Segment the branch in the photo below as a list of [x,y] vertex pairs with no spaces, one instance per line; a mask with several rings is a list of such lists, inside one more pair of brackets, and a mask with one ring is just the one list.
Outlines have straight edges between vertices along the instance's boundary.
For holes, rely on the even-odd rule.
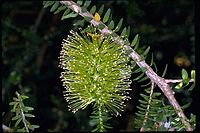
[[[26,121],[24,112],[22,108],[22,104],[20,100],[17,102],[19,102],[21,115],[22,117],[22,119],[26,132],[29,132]],[[18,98],[19,96],[19,94],[17,93]]]
[[[164,94],[168,99],[170,103],[174,108],[177,114],[181,119],[182,122],[185,126],[187,131],[191,131],[193,130],[181,108],[179,104],[175,98],[173,93],[172,89],[165,80],[165,79],[157,75],[153,70],[145,61],[146,60],[140,60],[142,59],[139,54],[130,47],[130,43],[128,42],[125,44],[124,40],[120,39],[119,41],[119,36],[115,37],[112,37],[116,40],[121,44],[125,46],[126,48],[131,50],[131,52],[129,56],[136,62],[139,67],[146,70],[145,72],[152,82],[159,86],[162,91]],[[69,8],[83,17],[87,17],[94,18],[93,15],[86,11],[83,12],[80,6],[74,2],[72,1],[60,1],[60,3],[65,5],[69,7]],[[95,19],[92,19],[90,22],[92,25],[97,26],[102,23],[105,27],[101,30],[100,31],[102,34],[107,35],[112,33],[112,31],[108,29],[108,28],[104,23],[100,21],[96,21]]]
[[[164,80],[168,83],[178,83],[183,82],[183,79],[166,79]],[[195,80],[194,79],[190,79],[189,83],[190,82],[195,82]]]
[[151,89],[148,103],[146,111],[145,116],[143,123],[143,125],[140,130],[141,132],[145,131],[145,128],[144,128],[146,124],[148,118],[150,106],[152,101],[152,97],[154,88],[155,87],[154,82],[152,82],[151,87]]

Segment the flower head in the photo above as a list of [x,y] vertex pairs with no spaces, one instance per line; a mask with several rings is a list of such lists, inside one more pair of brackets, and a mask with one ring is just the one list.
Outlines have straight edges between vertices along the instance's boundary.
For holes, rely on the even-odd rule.
[[64,92],[64,96],[66,100],[69,104],[69,110],[72,110],[74,113],[80,109],[84,109],[90,104],[101,106],[104,111],[115,115],[119,115],[122,110],[123,112],[124,101],[130,98],[126,93],[131,89],[129,89],[131,81],[129,80],[131,72],[130,67],[128,64],[129,58],[126,54],[125,48],[120,44],[115,41],[113,41],[111,36],[102,36],[97,33],[89,36],[84,34],[79,34],[76,32],[71,31],[72,36],[68,36],[67,40],[64,40],[62,44],[62,49],[60,55],[60,67],[64,70],[61,74],[61,79],[66,90]]

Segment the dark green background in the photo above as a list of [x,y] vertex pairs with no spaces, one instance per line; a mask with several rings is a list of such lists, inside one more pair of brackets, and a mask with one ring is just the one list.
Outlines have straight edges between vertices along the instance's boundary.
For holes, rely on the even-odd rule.
[[[40,131],[44,132],[51,131],[87,131],[91,130],[88,117],[91,110],[88,106],[87,110],[77,112],[75,115],[68,111],[67,106],[62,94],[63,88],[59,77],[61,70],[58,66],[58,58],[61,45],[62,39],[67,37],[69,30],[78,28],[73,25],[78,19],[72,19],[61,21],[62,14],[53,15],[48,9],[43,9],[42,2],[28,1],[18,1],[8,2],[4,1],[1,7],[2,13],[1,25],[2,27],[2,61],[3,65],[2,72],[2,94],[3,118],[3,123],[9,125],[12,114],[10,111],[9,102],[11,102],[16,90],[30,97],[26,104],[35,108],[33,113],[36,117],[30,120],[31,124],[36,124],[41,127],[35,131]],[[154,53],[154,58],[158,68],[158,74],[161,75],[166,64],[168,64],[168,70],[165,78],[181,78],[181,69],[184,68],[189,71],[193,69],[195,64],[194,31],[194,1],[190,0],[133,0],[129,1],[125,0],[116,0],[112,1],[102,0],[92,1],[92,6],[95,5],[99,8],[101,4],[105,4],[106,9],[111,8],[113,15],[113,20],[117,23],[122,16],[124,20],[123,26],[131,25],[131,33],[129,39],[132,40],[137,33],[141,38],[141,47],[146,46],[151,46],[150,53]],[[133,84],[133,91],[131,91],[132,100],[126,103],[128,105],[121,117],[114,118],[110,121],[114,131],[132,131],[134,127],[133,123],[134,119],[133,115],[136,111],[136,106],[138,99],[138,95],[141,90],[140,85]],[[192,100],[190,95],[184,95],[184,98],[181,94],[176,96],[180,103],[185,103]],[[194,107],[192,106],[185,111],[188,115]]]

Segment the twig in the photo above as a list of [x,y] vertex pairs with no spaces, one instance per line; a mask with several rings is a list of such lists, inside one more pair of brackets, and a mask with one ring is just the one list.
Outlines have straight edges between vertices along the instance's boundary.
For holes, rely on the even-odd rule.
[[150,93],[147,107],[144,120],[143,123],[143,124],[140,130],[141,132],[146,130],[144,129],[146,128],[144,128],[146,124],[148,117],[150,107],[152,99],[153,91],[155,86],[153,81],[151,84],[151,89]]
[[[151,80],[153,82],[160,87],[160,88],[165,95],[168,99],[170,103],[174,108],[176,112],[181,119],[182,122],[185,126],[187,131],[193,131],[190,124],[187,119],[180,106],[176,99],[175,98],[172,89],[165,80],[165,79],[157,75],[153,70],[145,61],[146,60],[141,60],[141,58],[139,54],[130,47],[130,43],[129,42],[125,43],[123,39],[118,40],[119,37],[118,35],[117,37],[113,37],[116,41],[117,39],[119,43],[125,46],[126,48],[131,50],[131,54],[129,55],[137,64],[140,68],[144,69],[146,74]],[[102,34],[107,35],[112,33],[112,31],[108,29],[108,28],[104,23],[100,21],[96,21],[93,16],[93,15],[86,11],[83,12],[80,6],[74,2],[72,1],[60,1],[60,3],[66,5],[75,12],[79,14],[80,16],[84,17],[88,17],[93,18],[90,22],[92,25],[97,26],[100,24],[104,25],[105,27],[101,30],[100,31]]]
[[[26,132],[29,132],[26,121],[23,109],[22,110],[22,105],[20,100],[17,102],[19,102],[21,115],[22,117],[22,121],[23,121]],[[17,93],[18,98],[19,96],[19,94]]]
[[[183,79],[166,79],[164,80],[168,83],[176,83],[183,82]],[[194,79],[190,79],[189,82],[195,82],[195,80]]]

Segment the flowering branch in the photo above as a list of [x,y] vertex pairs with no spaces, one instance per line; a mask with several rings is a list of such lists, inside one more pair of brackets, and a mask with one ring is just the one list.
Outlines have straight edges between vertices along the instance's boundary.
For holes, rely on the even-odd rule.
[[[174,108],[177,114],[181,119],[182,122],[185,126],[187,131],[191,131],[193,130],[184,113],[176,99],[175,99],[172,88],[171,87],[165,79],[157,75],[149,65],[143,60],[142,59],[139,54],[135,51],[129,46],[129,42],[125,43],[124,40],[120,39],[119,41],[119,36],[115,36],[117,37],[112,37],[116,40],[121,44],[125,46],[126,48],[131,50],[131,52],[129,56],[136,62],[138,66],[144,70],[146,70],[145,73],[150,79],[152,82],[159,86],[162,91],[164,94],[168,99],[170,103]],[[72,1],[60,1],[60,3],[66,5],[72,10],[77,13],[81,16],[83,17],[87,17],[94,18],[93,15],[86,11],[83,12],[81,7],[79,5]],[[91,19],[89,22],[93,25],[96,26],[101,25],[99,24],[104,25],[104,28],[100,30],[101,33],[105,35],[111,34],[112,32],[112,31],[108,29],[108,28],[104,23],[100,21],[96,21],[95,19]]]

